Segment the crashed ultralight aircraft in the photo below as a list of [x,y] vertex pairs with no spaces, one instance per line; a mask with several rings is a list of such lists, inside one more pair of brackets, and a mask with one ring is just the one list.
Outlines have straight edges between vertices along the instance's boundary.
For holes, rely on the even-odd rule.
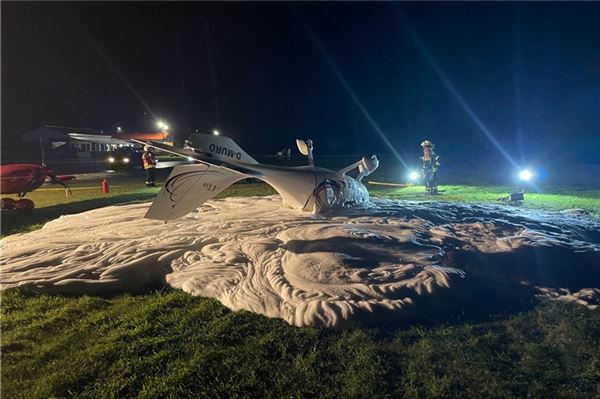
[[[312,141],[297,140],[298,148],[302,154],[308,156],[309,166],[290,167],[260,164],[236,144],[231,138],[219,135],[199,134],[192,134],[183,149],[151,141],[132,140],[138,143],[187,158],[196,164],[176,166],[171,173],[146,214],[146,218],[168,220],[179,218],[193,211],[235,182],[248,178],[255,178],[263,181],[271,186],[281,195],[283,204],[294,209],[318,213],[324,212],[330,209],[365,204],[369,198],[368,191],[360,180],[377,169],[379,163],[377,157],[364,158],[338,171],[318,167],[314,165],[312,153]],[[354,178],[346,174],[353,169],[358,169],[358,175]]]

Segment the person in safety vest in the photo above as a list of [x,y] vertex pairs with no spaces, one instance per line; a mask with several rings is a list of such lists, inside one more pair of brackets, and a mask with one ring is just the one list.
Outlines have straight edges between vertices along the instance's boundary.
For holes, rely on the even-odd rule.
[[437,194],[438,192],[437,172],[440,166],[439,156],[435,154],[434,148],[435,148],[434,144],[428,140],[424,140],[421,144],[423,151],[423,155],[421,158],[423,179],[425,183],[426,192],[429,194]]
[[146,174],[146,186],[155,186],[156,170],[156,157],[154,153],[152,148],[148,146],[144,146],[144,151],[142,155],[143,166]]

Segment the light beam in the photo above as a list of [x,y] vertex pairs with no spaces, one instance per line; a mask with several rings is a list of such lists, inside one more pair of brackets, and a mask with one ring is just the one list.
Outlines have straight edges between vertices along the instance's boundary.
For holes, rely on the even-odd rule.
[[410,35],[416,48],[426,60],[442,82],[446,88],[460,105],[468,116],[498,150],[515,168],[518,165],[506,150],[505,150],[492,133],[475,113],[455,86],[441,68],[425,44],[410,24],[402,12],[396,11],[404,27]]
[[354,91],[349,83],[343,75],[332,57],[320,41],[316,34],[308,24],[304,20],[298,11],[294,9],[296,16],[300,23],[308,34],[319,53],[353,101],[371,126],[405,168],[409,167],[402,157],[397,151],[363,104]]

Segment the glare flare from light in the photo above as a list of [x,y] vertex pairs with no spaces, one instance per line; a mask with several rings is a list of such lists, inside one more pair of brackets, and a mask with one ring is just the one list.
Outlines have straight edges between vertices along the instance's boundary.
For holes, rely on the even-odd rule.
[[403,13],[399,12],[398,14],[405,28],[409,33],[415,46],[438,76],[446,88],[459,104],[472,121],[499,151],[515,168],[517,164],[509,153],[503,148],[494,135],[484,124],[480,118],[476,114],[459,91],[439,65],[423,41],[417,33],[412,27]]
[[519,172],[519,178],[524,181],[529,181],[532,179],[533,175],[531,171],[527,169],[524,169]]
[[295,13],[300,23],[308,34],[321,56],[334,74],[353,102],[357,106],[372,128],[377,133],[397,159],[401,162],[404,167],[409,166],[395,148],[361,101],[358,97],[349,83],[343,75],[335,62],[333,58],[321,42],[313,30],[298,12]]

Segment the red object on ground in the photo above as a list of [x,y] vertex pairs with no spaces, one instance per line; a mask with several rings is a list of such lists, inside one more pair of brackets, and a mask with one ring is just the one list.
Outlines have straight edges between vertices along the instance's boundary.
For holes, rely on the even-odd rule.
[[28,199],[21,199],[15,202],[15,209],[19,211],[24,213],[28,213],[32,211],[34,208],[34,202]]
[[109,185],[107,180],[105,179],[103,179],[102,184],[102,192],[104,193],[108,193],[109,191]]

